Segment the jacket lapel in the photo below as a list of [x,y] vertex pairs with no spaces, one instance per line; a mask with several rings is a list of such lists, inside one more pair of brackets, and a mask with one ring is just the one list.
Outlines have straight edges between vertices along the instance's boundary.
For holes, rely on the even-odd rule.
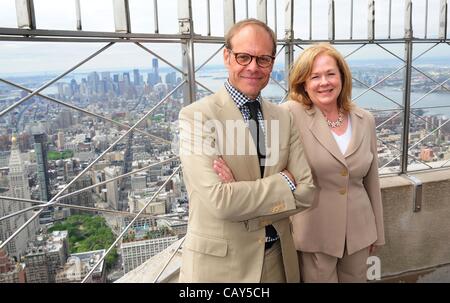
[[[238,136],[236,132],[233,141],[226,131],[227,121],[233,123],[236,121],[240,121],[245,124],[241,113],[233,101],[224,87],[222,87],[217,93],[221,102],[218,105],[218,114],[217,116],[223,126],[225,133],[226,146],[232,146],[233,154],[238,156],[223,155],[224,160],[228,163],[228,161],[234,161],[234,167],[242,168],[244,171],[240,170],[238,174],[249,173],[249,180],[255,180],[262,177],[261,176],[258,157],[256,153],[256,148],[254,144],[248,127],[245,127],[245,138],[244,142],[237,142]],[[238,155],[238,146],[242,146],[244,144],[245,155]],[[248,151],[254,151],[251,155]]]
[[310,109],[305,110],[311,119],[309,126],[310,131],[320,144],[327,150],[339,161],[344,165],[347,166],[346,162],[335,140],[332,135],[326,122],[324,118],[318,110],[314,106]]
[[363,128],[363,116],[357,109],[350,111],[350,118],[352,130],[352,134],[351,139],[349,145],[345,154],[345,158],[349,157],[351,155],[355,152],[356,152],[360,145],[363,140],[364,135]]

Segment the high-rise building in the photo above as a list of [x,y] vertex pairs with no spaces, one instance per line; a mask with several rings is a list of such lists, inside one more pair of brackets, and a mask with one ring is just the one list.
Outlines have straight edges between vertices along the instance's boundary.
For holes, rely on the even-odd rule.
[[[30,191],[28,183],[28,179],[20,154],[16,141],[16,139],[13,135],[9,166],[9,190],[8,195],[12,197],[27,199],[30,199]],[[32,222],[9,242],[6,247],[9,254],[19,259],[26,251],[28,241],[33,240],[38,226],[37,220]],[[30,211],[19,215],[14,216],[4,220],[0,221],[0,240],[5,240],[10,236],[30,218],[34,214]],[[0,211],[0,217],[9,214],[20,211],[28,206],[24,202],[12,201],[1,202]]]
[[63,131],[59,131],[57,135],[57,147],[59,151],[60,151],[64,150],[64,146],[65,142],[64,132]]
[[166,74],[165,79],[166,84],[171,85],[171,87],[176,85],[177,79],[176,74],[175,72],[171,72]]
[[[48,201],[51,199],[48,166],[47,151],[48,153],[47,140],[47,135],[40,130],[36,130],[33,134],[34,140],[34,146],[36,158],[37,170],[37,181],[39,188],[39,199],[42,201]],[[53,207],[49,207],[48,209],[44,209],[41,213],[39,219],[39,223],[42,224],[48,223],[53,221],[52,217]]]
[[133,72],[133,77],[134,85],[137,86],[141,84],[140,73],[138,69],[134,69]]
[[127,86],[130,85],[131,81],[130,82],[130,77],[129,72],[124,72],[123,75],[123,80],[124,82]]
[[24,258],[26,266],[26,275],[28,283],[54,283],[56,278],[57,271],[63,267],[68,257],[69,248],[68,243],[68,231],[55,231],[50,234],[39,236],[35,246],[29,248],[28,253]]
[[161,82],[161,79],[159,75],[158,59],[157,58],[153,58],[155,59],[152,59],[152,70],[149,74],[148,72],[147,81],[148,84],[153,86],[156,84]]
[[33,134],[35,143],[34,146],[36,155],[37,169],[37,175],[39,187],[40,195],[40,199],[43,201],[49,201],[51,197],[50,196],[49,178],[48,171],[48,163],[47,154],[48,150],[47,143],[47,135],[42,132],[37,132]]
[[[117,180],[106,183],[106,187],[107,191],[106,192],[106,198],[107,202],[113,209],[118,210],[119,210],[119,203],[120,199],[119,192],[119,182],[120,181]],[[118,176],[121,174],[121,167],[111,166],[109,167],[105,167],[104,171],[105,173],[105,179],[108,180]]]
[[153,58],[152,61],[152,69],[154,70],[152,70],[155,74],[159,75],[158,64],[158,60],[157,58]]

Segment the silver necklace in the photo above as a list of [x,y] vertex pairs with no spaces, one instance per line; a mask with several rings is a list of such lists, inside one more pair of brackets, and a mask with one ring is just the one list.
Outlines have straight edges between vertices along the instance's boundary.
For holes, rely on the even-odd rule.
[[336,128],[342,126],[344,121],[343,116],[342,110],[339,110],[338,117],[339,118],[335,121],[330,121],[326,116],[326,119],[328,126],[332,128]]

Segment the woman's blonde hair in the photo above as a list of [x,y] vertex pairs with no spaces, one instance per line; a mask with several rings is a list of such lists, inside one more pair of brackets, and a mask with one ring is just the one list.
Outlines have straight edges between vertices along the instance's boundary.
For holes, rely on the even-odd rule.
[[337,100],[338,108],[342,109],[347,112],[351,110],[352,106],[351,96],[352,86],[352,78],[350,68],[341,54],[332,46],[328,43],[319,43],[307,48],[296,60],[293,66],[292,66],[289,78],[290,99],[301,103],[309,108],[312,106],[312,102],[305,89],[305,83],[312,73],[312,69],[315,59],[320,55],[325,54],[335,59],[341,75],[342,88]]

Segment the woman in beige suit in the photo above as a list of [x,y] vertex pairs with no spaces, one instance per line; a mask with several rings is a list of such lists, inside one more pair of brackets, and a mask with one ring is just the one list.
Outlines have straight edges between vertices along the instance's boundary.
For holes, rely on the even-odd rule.
[[296,61],[291,71],[289,83],[291,100],[282,105],[291,111],[302,137],[305,152],[313,174],[314,182],[317,188],[315,207],[292,217],[294,241],[299,255],[302,280],[306,282],[365,282],[367,269],[366,260],[376,246],[384,244],[383,215],[377,163],[377,146],[374,117],[351,102],[351,91],[352,79],[350,69],[341,54],[328,43],[320,43],[312,46],[304,51]]

